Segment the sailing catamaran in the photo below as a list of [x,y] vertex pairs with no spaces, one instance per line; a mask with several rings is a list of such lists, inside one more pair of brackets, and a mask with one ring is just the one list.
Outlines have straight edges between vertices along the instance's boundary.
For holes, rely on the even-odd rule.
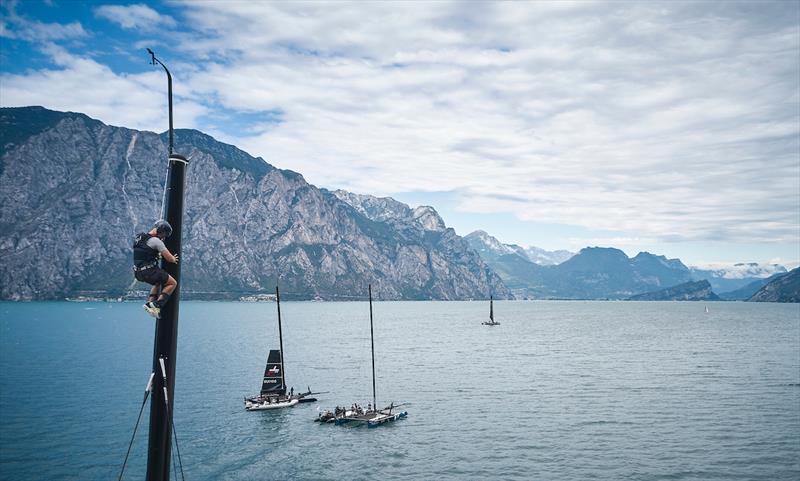
[[295,394],[293,387],[287,395],[284,371],[282,337],[280,302],[279,290],[276,285],[276,294],[279,334],[279,349],[269,351],[260,393],[259,395],[244,398],[245,411],[251,411],[277,409],[287,407],[291,407],[302,402],[314,402],[317,398],[307,397],[313,394],[309,388],[307,392]]
[[491,326],[499,325],[500,323],[495,321],[493,317],[493,296],[490,295],[490,312],[489,317],[490,321],[486,322],[486,321],[482,322],[482,325],[486,325]]
[[355,403],[349,407],[341,407],[337,406],[334,411],[326,410],[318,415],[315,421],[322,423],[334,423],[338,425],[352,422],[356,423],[365,424],[369,427],[375,427],[381,424],[403,418],[407,416],[407,411],[395,411],[395,408],[402,406],[392,403],[388,406],[382,409],[377,409],[376,392],[375,364],[373,323],[371,285],[369,285],[370,329],[371,339],[372,361],[373,401],[365,408]]

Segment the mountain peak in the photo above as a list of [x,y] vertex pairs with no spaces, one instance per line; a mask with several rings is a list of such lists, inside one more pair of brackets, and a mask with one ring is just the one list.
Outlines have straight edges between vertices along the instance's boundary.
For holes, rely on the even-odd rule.
[[[275,168],[262,158],[253,156],[233,145],[218,141],[212,136],[195,129],[174,129],[176,152],[181,153],[182,148],[195,148],[212,156],[220,167],[237,170],[251,175],[258,181]],[[168,132],[164,132],[158,136],[166,143],[168,139]]]
[[22,144],[29,138],[53,127],[63,120],[68,119],[79,119],[96,126],[104,125],[99,121],[91,118],[85,114],[74,112],[65,112],[50,110],[41,106],[30,106],[26,107],[0,107],[0,155],[4,154],[8,148]]
[[414,209],[412,214],[414,219],[422,225],[425,230],[439,232],[446,230],[446,226],[443,220],[432,206],[419,206]]

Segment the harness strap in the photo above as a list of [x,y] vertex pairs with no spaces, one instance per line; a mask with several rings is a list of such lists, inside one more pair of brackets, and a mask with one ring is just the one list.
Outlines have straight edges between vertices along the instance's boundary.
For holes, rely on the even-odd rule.
[[154,262],[152,263],[146,264],[142,266],[136,267],[138,266],[134,266],[133,269],[136,272],[143,271],[148,269],[153,268],[158,266],[158,262]]

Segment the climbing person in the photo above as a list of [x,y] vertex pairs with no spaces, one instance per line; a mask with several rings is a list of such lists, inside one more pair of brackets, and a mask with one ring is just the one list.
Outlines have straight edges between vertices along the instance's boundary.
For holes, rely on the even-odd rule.
[[134,241],[133,250],[135,279],[153,285],[144,308],[152,316],[158,318],[161,310],[177,286],[176,280],[159,266],[159,258],[163,257],[167,262],[178,263],[178,255],[170,253],[163,241],[172,234],[172,227],[166,220],[158,220],[150,231],[137,234]]

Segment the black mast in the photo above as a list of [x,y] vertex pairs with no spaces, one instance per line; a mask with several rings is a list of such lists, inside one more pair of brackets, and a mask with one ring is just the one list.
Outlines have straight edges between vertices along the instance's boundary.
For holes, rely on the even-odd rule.
[[372,301],[371,288],[371,284],[369,284],[369,298],[370,320],[371,343],[372,357],[372,373],[373,395],[373,409],[377,412],[376,393],[375,366],[374,347],[373,320]]
[[172,78],[170,73],[165,65],[160,60],[156,58],[154,53],[151,49],[147,48],[147,52],[151,55],[151,64],[155,65],[156,63],[162,66],[166,73],[168,81],[168,100],[169,122],[169,140],[168,153],[171,157],[173,153],[174,134],[173,133],[173,120],[172,97]]
[[280,366],[281,378],[281,382],[285,395],[286,387],[284,372],[285,365],[284,358],[282,342],[282,330],[281,321],[280,300],[279,289],[277,284],[276,287],[276,293],[277,309],[278,317],[279,337],[280,359],[281,364]]
[[[160,317],[156,321],[153,360],[153,371],[159,375],[154,376],[151,403],[147,469],[146,481],[169,481],[170,475],[171,433],[173,410],[180,290],[181,286],[180,265],[164,262],[162,266],[178,283],[169,300],[162,308]],[[172,94],[172,78],[166,66],[148,49],[152,59],[152,63],[161,65],[167,74],[169,103],[169,169],[163,209],[167,221],[172,227],[172,233],[165,241],[166,247],[177,256],[181,251],[181,243],[185,170],[188,162],[183,156],[173,153]]]

